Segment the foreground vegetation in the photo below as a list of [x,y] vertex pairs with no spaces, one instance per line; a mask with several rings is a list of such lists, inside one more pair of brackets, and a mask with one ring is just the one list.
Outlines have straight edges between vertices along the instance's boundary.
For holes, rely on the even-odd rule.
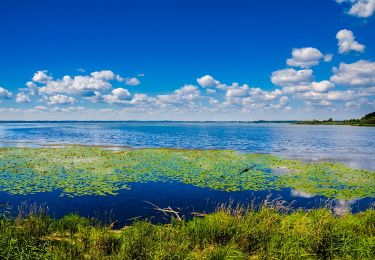
[[334,120],[331,118],[327,120],[319,121],[321,120],[303,121],[299,121],[295,123],[298,124],[302,124],[321,125],[343,125],[362,126],[375,126],[375,112],[372,112],[359,119],[342,120],[340,121]]
[[291,188],[314,195],[322,195],[329,198],[346,199],[369,197],[375,197],[375,172],[361,169],[352,169],[342,164],[326,162],[318,163],[306,163],[296,160],[289,160],[266,154],[241,154],[235,151],[223,150],[187,150],[165,149],[132,149],[117,151],[107,150],[96,147],[77,147],[73,146],[66,148],[0,148],[0,190],[13,194],[30,194],[40,192],[61,191],[61,196],[99,195],[116,194],[118,190],[131,188],[131,182],[177,182],[224,191],[259,190],[276,190],[284,188]]
[[113,230],[108,227],[95,224],[90,220],[74,215],[69,215],[57,220],[42,214],[31,214],[24,218],[20,217],[14,219],[4,216],[0,218],[0,259],[250,259],[375,259],[375,210],[369,210],[356,214],[348,214],[340,217],[334,216],[329,209],[319,209],[308,211],[298,211],[291,213],[284,212],[281,208],[264,206],[258,211],[240,208],[221,208],[218,212],[188,221],[179,221],[172,219],[170,224],[156,225],[146,221],[139,221],[119,230]]

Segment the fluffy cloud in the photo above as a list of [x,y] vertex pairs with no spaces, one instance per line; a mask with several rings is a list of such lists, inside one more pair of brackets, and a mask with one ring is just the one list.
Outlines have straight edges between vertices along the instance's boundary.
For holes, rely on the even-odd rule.
[[93,78],[105,81],[109,81],[115,79],[116,76],[112,71],[108,70],[104,70],[100,71],[92,72],[91,75]]
[[142,94],[136,93],[132,99],[131,98],[130,104],[133,105],[149,105],[155,103],[157,99],[149,96],[145,94]]
[[69,104],[73,104],[77,101],[76,100],[75,98],[64,95],[52,95],[47,98],[48,101],[47,101],[49,105],[55,105],[59,104],[62,105]]
[[228,90],[226,92],[226,96],[229,97],[242,97],[249,96],[249,86],[246,84],[242,86],[237,85],[239,84],[235,84],[228,88]]
[[366,60],[361,60],[354,63],[348,64],[344,63],[340,63],[339,68],[334,68],[333,71],[334,75],[329,79],[337,85],[340,85],[350,87],[357,87],[361,88],[366,87],[375,87],[375,62],[365,61]]
[[351,8],[348,13],[352,15],[360,17],[364,17],[364,18],[372,16],[373,12],[374,14],[375,6],[375,0],[357,0]]
[[117,88],[113,90],[112,90],[111,94],[107,95],[104,95],[103,98],[104,102],[111,104],[128,104],[131,99],[131,96],[128,90],[123,88]]
[[137,78],[133,77],[131,78],[129,78],[125,80],[125,84],[132,86],[135,86],[140,84],[140,82]]
[[139,79],[133,78],[125,79],[109,70],[95,71],[88,75],[71,76],[67,75],[60,79],[52,79],[54,78],[47,73],[49,72],[45,70],[36,72],[30,82],[26,83],[29,93],[33,95],[39,94],[44,95],[55,95],[57,94],[79,96],[91,96],[95,95],[95,92],[99,92],[111,89],[112,87],[111,81],[124,82],[129,85],[139,85]]
[[324,81],[316,82],[315,81],[310,84],[306,85],[302,85],[288,86],[282,88],[282,92],[287,94],[291,94],[295,93],[311,91],[316,92],[325,92],[335,87],[335,85],[331,82],[326,80],[322,80]]
[[[225,94],[222,102],[220,96],[216,94],[217,98],[207,97],[208,104],[212,106],[211,109],[227,109],[232,107],[236,107],[236,109],[252,110],[259,109],[275,109],[280,108],[286,105],[287,97],[282,98],[280,103],[271,104],[270,102],[274,101],[282,95],[282,91],[280,89],[276,89],[272,91],[267,91],[260,88],[255,87],[251,87],[247,84],[241,85],[235,82],[230,85],[225,84],[215,79],[211,75],[206,75],[202,77],[197,79],[198,84],[206,89],[207,94],[212,94],[216,93],[216,89],[223,90]],[[205,99],[203,96],[201,99]],[[222,92],[218,93],[221,94]]]
[[272,72],[271,80],[273,84],[281,86],[291,86],[309,84],[313,79],[313,72],[311,69],[297,70],[290,68],[289,69],[285,69]]
[[340,30],[337,34],[336,37],[338,41],[339,51],[339,53],[347,53],[351,51],[363,52],[365,50],[365,46],[364,45],[359,43],[356,41],[352,31],[346,29],[342,29],[344,30]]
[[282,91],[279,89],[278,89],[271,91],[266,91],[259,88],[251,88],[250,91],[250,96],[254,99],[258,101],[270,101],[275,99],[282,95]]
[[49,72],[45,70],[42,71],[37,71],[34,75],[32,79],[32,81],[39,83],[46,83],[52,80],[52,77],[46,74]]
[[22,92],[21,92],[17,94],[16,97],[16,102],[19,103],[27,103],[31,102],[30,97],[26,94]]
[[375,96],[375,86],[373,87],[363,88],[359,88],[357,92],[357,95],[360,96]]
[[[281,89],[276,89],[272,91],[267,91],[260,88],[254,87],[250,87],[246,84],[240,85],[237,83],[232,83],[232,85],[227,87],[224,100],[225,101],[221,104],[216,99],[214,103],[210,101],[210,105],[218,105],[219,108],[224,108],[228,109],[234,107],[242,111],[261,110],[282,109],[288,102],[288,97],[285,96],[281,97],[282,93]],[[278,100],[276,99],[281,98]]]
[[336,2],[340,4],[344,3],[348,3],[351,4],[351,7],[347,13],[351,15],[363,18],[366,18],[372,16],[375,10],[375,0],[336,0]]
[[213,87],[215,86],[220,82],[216,80],[212,77],[213,76],[207,75],[204,76],[200,78],[197,78],[197,81],[199,85],[205,88],[206,87]]
[[12,93],[4,88],[2,87],[0,87],[0,99],[2,98],[7,99],[12,97]]
[[309,92],[302,93],[297,95],[298,98],[308,100],[319,100],[323,99],[323,94],[321,93],[316,92],[312,91],[307,91]]
[[345,90],[347,91],[330,91],[326,94],[325,98],[328,100],[335,101],[346,101],[351,100],[355,98],[355,94],[354,92],[350,90]]
[[331,54],[323,55],[318,49],[310,47],[306,47],[304,48],[296,48],[292,50],[292,58],[291,58],[287,60],[287,65],[295,67],[308,68],[312,66],[318,65],[319,63],[322,59],[326,62],[328,62],[332,60],[332,56]]
[[322,105],[323,104],[328,100],[329,101],[347,101],[352,100],[356,97],[354,92],[349,90],[345,90],[347,91],[330,91],[326,93],[323,93],[311,91],[303,93],[298,94],[297,97],[304,100],[321,101],[323,101]]
[[283,96],[279,99],[279,103],[282,105],[286,105],[287,104],[289,99],[288,98],[287,96]]
[[186,85],[176,90],[173,93],[164,95],[158,95],[157,98],[157,104],[163,106],[167,105],[168,104],[173,104],[184,105],[188,104],[192,105],[193,103],[192,102],[200,98],[200,92],[198,88],[196,86],[192,85]]
[[325,92],[333,88],[334,88],[335,85],[332,82],[325,80],[318,82],[313,82],[311,85],[311,89],[316,92]]
[[28,81],[25,85],[27,86],[27,89],[24,90],[27,90],[30,94],[31,95],[37,95],[39,92],[39,90],[37,86],[34,82],[29,81],[29,83]]
[[[282,111],[288,111],[297,105],[305,103],[307,108],[337,108],[360,107],[364,104],[370,106],[375,93],[374,64],[368,61],[361,61],[351,64],[340,64],[339,68],[334,69],[334,74],[330,80],[314,81],[313,71],[309,69],[298,69],[289,68],[272,72],[271,81],[276,85],[282,86],[269,89],[264,89],[234,82],[230,84],[223,83],[209,75],[197,78],[198,85],[185,85],[173,91],[160,95],[150,96],[145,93],[138,93],[132,94],[125,88],[112,88],[112,81],[124,84],[128,78],[123,78],[107,70],[93,72],[87,75],[77,76],[65,76],[60,79],[55,79],[45,71],[40,71],[35,74],[32,81],[26,83],[27,88],[21,89],[17,96],[17,102],[30,102],[30,95],[40,95],[39,101],[44,102],[45,106],[35,107],[29,111],[43,111],[47,113],[86,113],[94,115],[100,110],[83,108],[85,102],[101,103],[105,110],[113,116],[125,113],[132,115],[166,115],[179,114],[202,115],[206,113],[215,113],[219,115],[226,113],[242,113]],[[333,90],[337,84],[343,87],[359,86],[354,90]],[[83,104],[83,106],[68,106],[77,103]],[[123,108],[116,107],[110,108],[110,105],[119,105]],[[325,59],[321,54],[319,60]],[[311,63],[303,65],[298,66],[310,66]],[[296,53],[293,58],[299,57]],[[363,81],[359,85],[358,80]],[[354,80],[348,78],[359,78]]]
[[[289,98],[286,96],[280,96],[281,92],[277,90],[276,90],[272,92],[274,93],[267,93],[271,96],[263,95],[258,96],[254,95],[244,98],[241,101],[240,99],[236,100],[238,106],[243,106],[242,111],[246,111],[248,112],[256,110],[267,111],[284,109],[289,110],[289,107],[287,107],[288,101],[289,103]],[[225,102],[228,103],[228,101]]]
[[225,90],[227,89],[227,85],[223,84],[219,81],[215,79],[211,76],[210,75],[206,75],[200,78],[197,78],[197,81],[200,86],[204,88],[211,87],[223,90]]
[[111,84],[108,82],[100,78],[85,76],[76,76],[73,78],[67,75],[62,78],[61,80],[49,81],[46,85],[39,88],[39,93],[46,94],[59,94],[82,95],[89,95],[96,90],[105,90],[111,88]]

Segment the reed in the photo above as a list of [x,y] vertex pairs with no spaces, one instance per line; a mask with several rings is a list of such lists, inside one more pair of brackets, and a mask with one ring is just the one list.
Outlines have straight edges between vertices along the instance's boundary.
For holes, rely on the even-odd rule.
[[[328,207],[306,211],[302,210],[291,211],[289,206],[279,201],[266,201],[258,207],[228,204],[220,205],[214,213],[187,220],[171,217],[170,224],[153,224],[145,220],[137,220],[131,225],[114,231],[110,225],[100,225],[95,221],[75,215],[68,215],[60,219],[52,219],[43,212],[32,211],[26,216],[22,213],[16,218],[11,218],[5,213],[0,219],[0,259],[7,259],[231,259],[305,259],[375,259],[375,210],[369,209],[364,212],[339,216],[334,215]],[[177,212],[171,209],[173,216]]]

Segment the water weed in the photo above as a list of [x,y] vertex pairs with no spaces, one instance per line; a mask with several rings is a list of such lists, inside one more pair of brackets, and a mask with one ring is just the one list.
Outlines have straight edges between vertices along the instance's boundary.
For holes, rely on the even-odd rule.
[[133,182],[179,182],[196,186],[224,191],[259,190],[277,190],[283,188],[291,188],[311,194],[340,199],[350,199],[368,197],[375,197],[375,172],[367,170],[349,168],[342,164],[326,162],[318,163],[307,163],[296,160],[289,160],[266,154],[243,154],[229,150],[188,150],[166,149],[130,149],[118,151],[105,150],[97,147],[83,147],[76,146],[64,148],[0,148],[0,190],[13,194],[31,194],[39,192],[47,192],[55,190],[61,191],[61,196],[100,195],[114,195],[121,189],[130,189]]

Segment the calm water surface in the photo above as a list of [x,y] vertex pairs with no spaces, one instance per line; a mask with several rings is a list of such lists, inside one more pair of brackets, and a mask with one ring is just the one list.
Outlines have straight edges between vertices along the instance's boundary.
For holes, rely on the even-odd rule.
[[171,123],[124,122],[120,123],[4,123],[0,124],[0,146],[35,146],[66,143],[71,144],[107,145],[141,147],[166,147],[196,149],[234,149],[242,152],[257,153],[268,153],[275,154],[290,158],[298,158],[309,161],[324,160],[342,162],[354,167],[365,168],[375,170],[375,127],[335,126],[323,126],[279,124],[221,123]]
[[[287,158],[295,158],[307,161],[328,161],[341,162],[353,167],[375,170],[375,128],[367,127],[337,126],[322,126],[279,124],[220,123],[140,122],[117,122],[115,123],[0,123],[0,146],[29,146],[36,147],[48,145],[73,144],[122,146],[141,147],[164,147],[198,149],[233,149],[241,152],[258,153],[271,153]],[[94,196],[88,196],[70,199],[58,197],[58,193],[39,194],[26,196],[10,195],[0,192],[0,204],[7,202],[15,207],[23,201],[42,203],[46,202],[52,214],[58,216],[71,212],[76,212],[88,216],[99,216],[110,215],[114,218],[124,220],[139,216],[146,217],[156,213],[145,201],[150,201],[160,206],[169,206],[178,207],[187,214],[192,211],[211,211],[221,202],[227,202],[230,198],[237,202],[248,202],[252,199],[262,200],[271,192],[275,197],[280,195],[289,202],[294,201],[295,207],[301,207],[310,208],[319,206],[323,198],[293,190],[253,192],[222,192],[199,188],[188,185],[173,183],[150,183],[148,184],[133,184],[131,190],[121,191],[119,195],[102,197]],[[333,201],[335,211],[339,213],[347,209],[359,211],[367,207],[374,201],[370,198],[360,200],[346,201]],[[155,217],[160,220],[163,216]]]

